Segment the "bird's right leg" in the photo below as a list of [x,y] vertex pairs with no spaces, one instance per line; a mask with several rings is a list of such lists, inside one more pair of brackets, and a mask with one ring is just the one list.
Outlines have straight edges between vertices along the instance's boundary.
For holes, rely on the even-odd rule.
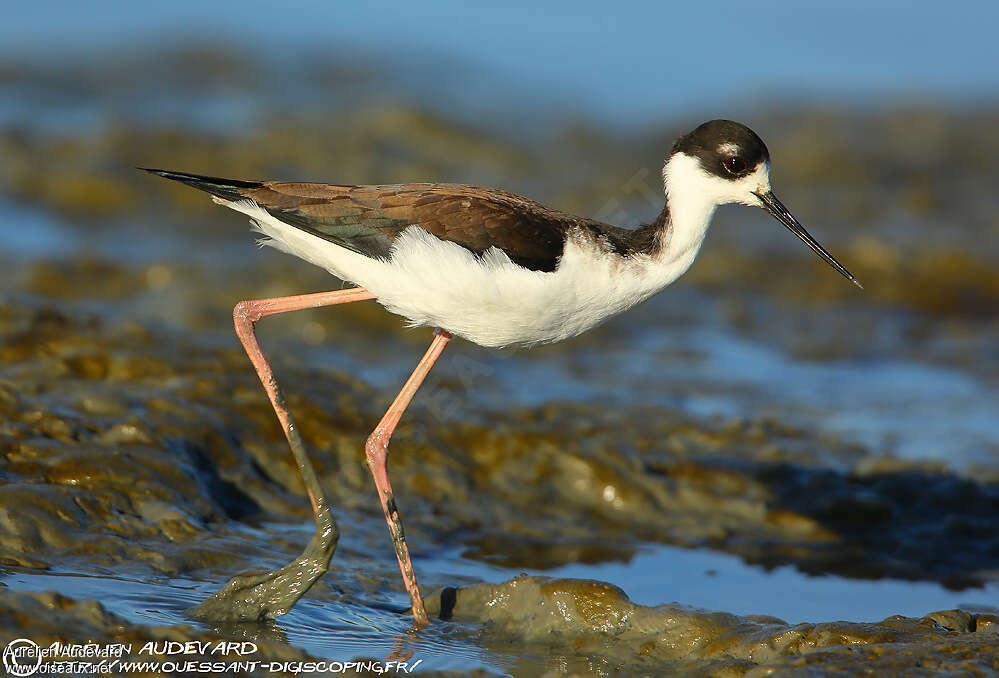
[[216,594],[191,610],[193,616],[214,621],[255,621],[279,616],[286,613],[327,569],[338,540],[338,530],[315,473],[272,370],[261,349],[255,333],[255,323],[265,316],[293,311],[374,299],[374,295],[362,287],[337,291],[239,302],[234,309],[234,323],[236,332],[266,391],[293,453],[314,512],[316,531],[302,555],[288,565],[269,573],[238,575]]

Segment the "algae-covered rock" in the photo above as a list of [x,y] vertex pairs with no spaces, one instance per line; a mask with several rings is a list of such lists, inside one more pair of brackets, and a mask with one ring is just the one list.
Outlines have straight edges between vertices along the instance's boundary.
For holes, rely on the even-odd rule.
[[832,622],[790,625],[773,617],[746,617],[691,608],[678,603],[650,607],[635,605],[619,588],[597,581],[524,576],[503,583],[443,589],[427,598],[428,613],[445,621],[480,624],[485,645],[499,647],[506,643],[526,644],[525,652],[548,653],[554,666],[563,661],[586,676],[578,667],[598,665],[612,675],[756,676],[775,675],[902,675],[919,665],[922,675],[944,675],[953,669],[965,675],[988,676],[999,670],[998,616],[991,614],[971,614],[956,609],[932,613],[921,619],[892,617],[878,623]]

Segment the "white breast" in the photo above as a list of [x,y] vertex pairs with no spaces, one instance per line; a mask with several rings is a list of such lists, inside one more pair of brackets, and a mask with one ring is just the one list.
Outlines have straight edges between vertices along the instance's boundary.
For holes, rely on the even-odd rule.
[[581,238],[570,238],[555,272],[530,271],[515,264],[500,250],[492,248],[479,257],[453,242],[442,241],[418,226],[410,227],[395,240],[389,259],[373,259],[283,223],[251,201],[220,202],[251,217],[258,230],[269,237],[262,242],[322,267],[340,278],[368,289],[386,309],[407,318],[412,326],[437,326],[482,346],[497,347],[555,342],[576,336],[651,296],[681,275],[695,258],[697,247],[670,261],[639,254],[626,258],[605,251]]

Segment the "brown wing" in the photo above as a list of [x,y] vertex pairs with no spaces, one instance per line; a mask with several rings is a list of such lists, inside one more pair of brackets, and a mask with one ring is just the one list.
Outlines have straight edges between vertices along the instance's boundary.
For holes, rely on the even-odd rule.
[[340,245],[373,257],[388,256],[393,241],[406,228],[417,225],[443,240],[456,243],[479,255],[493,246],[503,250],[517,263],[533,270],[552,271],[561,255],[566,231],[575,226],[602,229],[605,225],[547,208],[529,199],[499,190],[452,184],[416,184],[361,186],[343,186],[312,183],[235,181],[157,170],[149,170],[166,177],[182,181],[228,200],[250,199],[282,221]]

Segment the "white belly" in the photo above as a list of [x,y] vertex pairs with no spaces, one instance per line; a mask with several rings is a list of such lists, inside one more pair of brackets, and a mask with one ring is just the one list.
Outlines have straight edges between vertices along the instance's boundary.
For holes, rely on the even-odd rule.
[[268,236],[267,244],[322,267],[338,277],[368,289],[385,308],[408,319],[412,326],[436,326],[483,346],[497,347],[557,342],[582,333],[661,290],[687,269],[690,261],[676,261],[668,265],[643,255],[625,258],[570,239],[555,272],[530,271],[515,264],[501,251],[493,248],[480,257],[454,243],[442,241],[417,226],[407,229],[394,242],[390,259],[372,259],[281,222],[250,201],[223,204],[251,216],[258,230]]

